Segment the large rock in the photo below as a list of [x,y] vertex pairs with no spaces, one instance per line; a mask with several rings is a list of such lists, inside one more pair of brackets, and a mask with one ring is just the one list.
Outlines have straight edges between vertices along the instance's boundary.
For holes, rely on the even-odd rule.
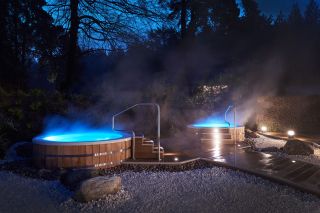
[[119,191],[121,187],[121,178],[117,176],[113,177],[100,176],[82,182],[79,186],[80,187],[76,190],[74,195],[74,199],[80,202],[86,202],[103,198],[107,195],[109,194],[113,194]]
[[307,155],[314,154],[314,151],[312,147],[308,144],[304,142],[297,140],[288,140],[284,147],[283,146],[283,150],[286,154],[291,155]]
[[77,169],[75,170],[70,170],[66,172],[61,176],[60,180],[63,185],[72,190],[73,190],[78,187],[78,186],[82,181],[95,177],[99,176],[99,170],[85,169]]

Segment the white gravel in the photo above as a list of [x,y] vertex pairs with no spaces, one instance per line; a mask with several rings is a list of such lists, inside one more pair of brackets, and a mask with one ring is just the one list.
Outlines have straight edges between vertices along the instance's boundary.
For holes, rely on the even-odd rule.
[[102,200],[85,204],[77,203],[70,198],[72,194],[66,190],[56,181],[44,181],[26,178],[5,172],[0,172],[0,212],[108,212],[204,212],[274,212],[288,212],[292,213],[299,212],[320,212],[320,199],[312,195],[299,192],[292,188],[274,183],[255,176],[223,168],[213,167],[215,168],[200,169],[182,172],[125,172],[120,175],[122,179],[123,189],[115,195],[109,196]]
[[274,139],[266,137],[262,135],[258,135],[261,137],[257,138],[252,138],[251,140],[255,143],[255,147],[258,149],[260,149],[272,147],[282,148],[286,143],[286,141],[284,140]]
[[[320,165],[320,149],[316,147],[313,147],[314,151],[314,154],[308,156],[300,155],[288,155],[282,152],[273,152],[271,153],[280,157],[284,157],[289,158],[293,160],[297,160],[302,161],[313,164],[318,165]],[[286,142],[285,140],[275,139],[269,138],[262,135],[258,135],[261,137],[257,138],[255,138],[249,139],[253,142],[254,142],[256,148],[259,149],[263,149],[273,147],[277,147],[278,149],[282,148],[285,144]]]

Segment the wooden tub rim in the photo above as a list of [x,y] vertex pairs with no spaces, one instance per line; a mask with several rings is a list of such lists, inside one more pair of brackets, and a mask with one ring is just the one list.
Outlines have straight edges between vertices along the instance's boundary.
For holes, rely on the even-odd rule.
[[125,135],[123,137],[115,139],[103,140],[92,141],[74,142],[66,142],[50,141],[39,138],[35,138],[32,140],[33,144],[41,145],[56,146],[82,146],[103,144],[116,143],[128,141],[132,140],[132,138]]

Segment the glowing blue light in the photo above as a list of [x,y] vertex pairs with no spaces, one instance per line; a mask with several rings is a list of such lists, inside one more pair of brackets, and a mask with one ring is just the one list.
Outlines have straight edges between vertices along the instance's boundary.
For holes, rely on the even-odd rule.
[[68,133],[53,135],[41,136],[37,138],[48,141],[57,142],[81,142],[100,141],[114,139],[118,139],[122,137],[123,137],[123,135],[119,133],[115,132],[107,132],[98,131],[94,132],[82,132],[72,133]]
[[59,116],[54,116],[46,120],[46,127],[43,133],[35,138],[37,140],[41,140],[47,142],[87,142],[102,141],[122,138],[126,135],[116,131],[112,131],[110,127],[106,126],[102,126],[98,127],[90,125],[84,122],[78,121],[71,121],[63,117]]
[[198,128],[215,128],[213,127],[220,128],[228,128],[229,126],[229,124],[227,123],[196,123],[198,124],[194,124],[191,126]]
[[233,127],[233,123],[229,123],[225,122],[223,119],[210,117],[199,121],[192,125],[193,127],[198,128],[224,128]]

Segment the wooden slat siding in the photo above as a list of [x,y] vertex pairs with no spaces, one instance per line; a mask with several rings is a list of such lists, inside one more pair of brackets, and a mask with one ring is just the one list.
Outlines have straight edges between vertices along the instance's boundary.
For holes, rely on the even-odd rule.
[[81,167],[86,167],[86,157],[79,157],[79,165],[83,166]]
[[[120,164],[122,160],[125,160],[131,158],[131,140],[126,140],[113,143],[98,144],[88,145],[53,145],[33,144],[33,151],[34,152],[33,161],[34,165],[41,168],[46,168],[50,169],[57,168],[76,168],[91,167],[97,165],[97,168],[107,168],[115,166]],[[98,156],[94,156],[94,154],[98,154]],[[109,162],[113,162],[112,166]],[[104,162],[107,165],[103,166]],[[122,149],[122,152],[119,151]]]
[[63,159],[64,158],[58,158],[58,167],[60,168],[64,168]]
[[86,146],[82,145],[80,146],[78,146],[78,154],[81,155],[86,155]]
[[122,153],[120,152],[120,148],[117,154],[116,162],[119,164],[122,159],[122,157],[121,159]]
[[97,146],[96,144],[92,146],[92,154],[96,154],[100,153],[99,148],[99,143]]
[[96,165],[99,164],[99,156],[93,156],[92,160],[93,158],[92,162],[92,165]]
[[45,167],[50,168],[52,167],[54,163],[51,162],[55,160],[51,159],[53,158],[47,157],[45,159],[44,157],[45,163]]
[[83,165],[80,164],[79,157],[72,157],[72,167],[76,167],[74,168],[78,167],[81,167]]
[[[106,148],[105,144],[103,144],[99,145],[100,154],[101,153],[105,153],[106,152]],[[106,155],[101,155],[99,159],[99,163],[107,162],[106,161]]]

